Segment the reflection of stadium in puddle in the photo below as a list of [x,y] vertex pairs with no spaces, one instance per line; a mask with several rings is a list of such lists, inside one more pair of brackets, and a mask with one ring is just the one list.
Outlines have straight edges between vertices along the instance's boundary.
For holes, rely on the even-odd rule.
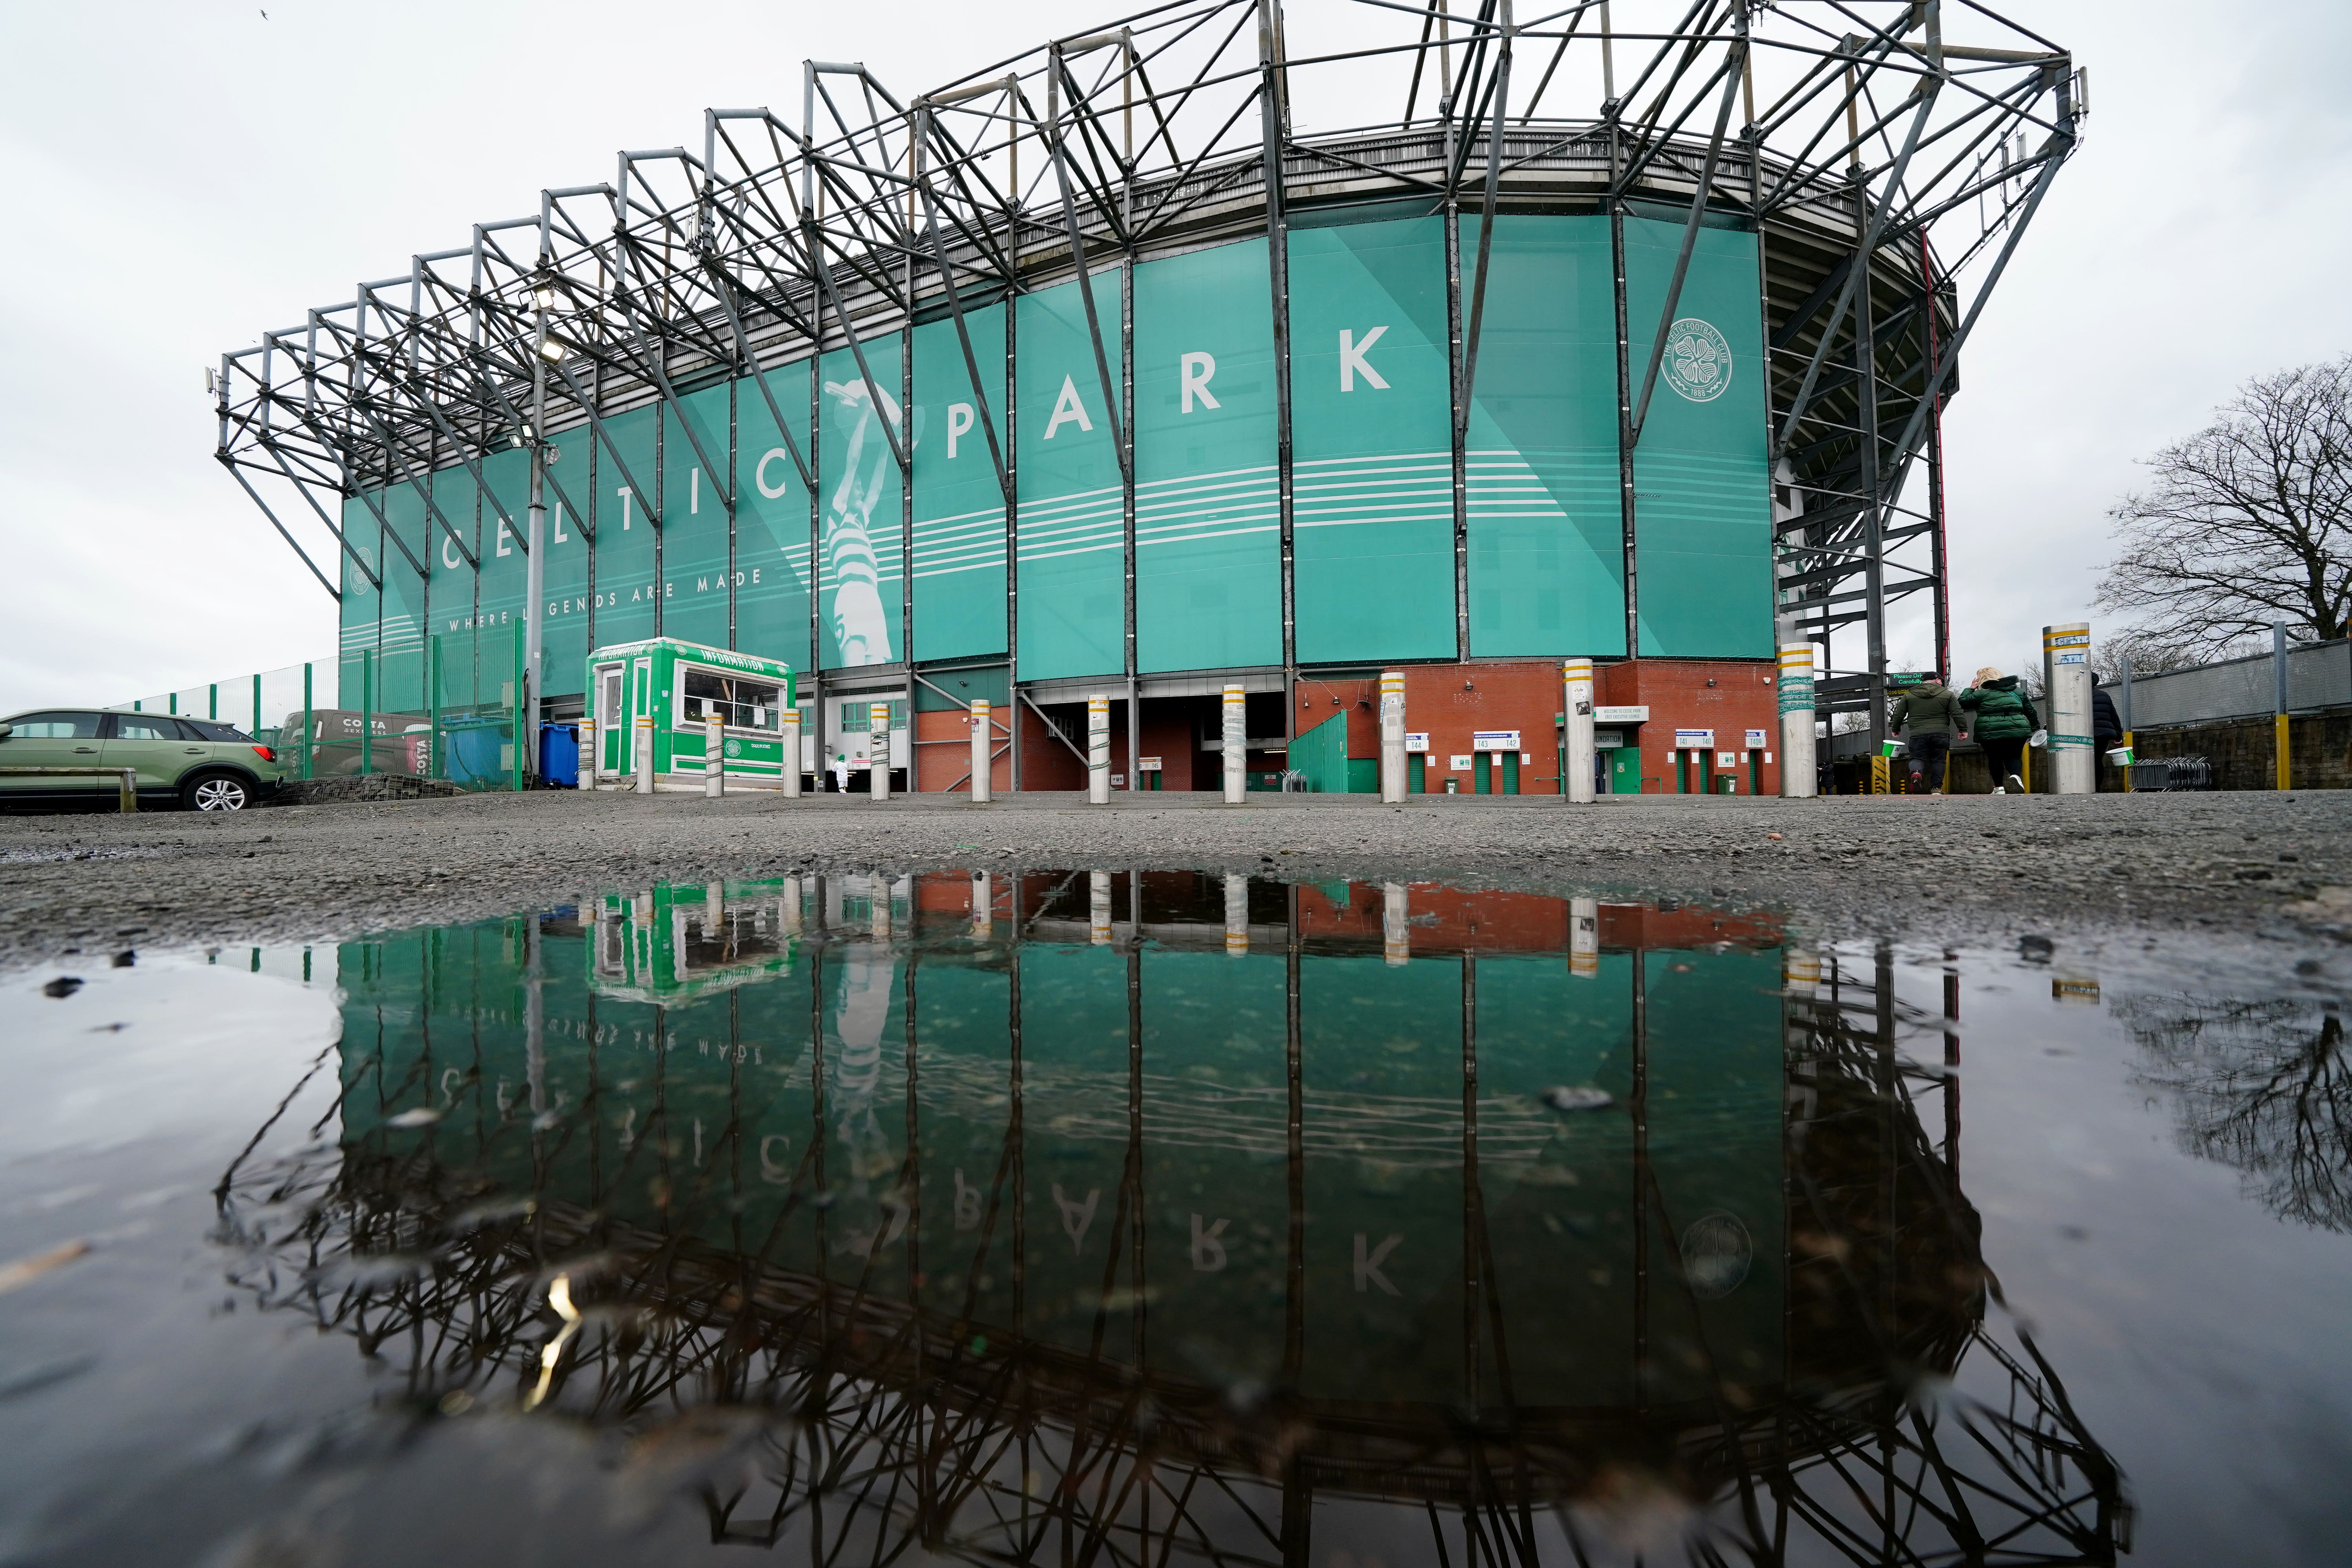
[[[1545,1560],[1633,1540],[1734,1556],[1933,1559],[1993,1542],[1992,1561],[2107,1561],[2126,1519],[2117,1477],[2027,1341],[1989,1324],[1976,1215],[1958,1193],[1957,1080],[1905,1053],[1914,1036],[1958,1050],[1933,1020],[1899,1016],[1889,977],[1826,972],[1760,918],[1393,884],[1285,885],[1196,874],[937,874],[655,889],[551,918],[392,936],[346,952],[341,1145],[285,1167],[231,1173],[227,1217],[298,1194],[299,1228],[260,1239],[236,1272],[255,1291],[364,1334],[425,1398],[522,1402],[544,1383],[544,1415],[635,1425],[721,1406],[764,1423],[759,1486],[706,1497],[719,1535],[772,1542],[821,1527],[962,1557],[1096,1552],[1326,1560]],[[376,1254],[426,1260],[374,1285],[376,1271],[282,1265]]]

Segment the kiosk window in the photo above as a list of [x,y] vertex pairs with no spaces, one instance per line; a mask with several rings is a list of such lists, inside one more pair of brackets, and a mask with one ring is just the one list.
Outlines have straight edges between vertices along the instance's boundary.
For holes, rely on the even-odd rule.
[[728,727],[775,731],[781,728],[780,709],[782,687],[767,679],[722,674],[696,667],[683,669],[683,721],[688,723],[705,722],[715,710]]

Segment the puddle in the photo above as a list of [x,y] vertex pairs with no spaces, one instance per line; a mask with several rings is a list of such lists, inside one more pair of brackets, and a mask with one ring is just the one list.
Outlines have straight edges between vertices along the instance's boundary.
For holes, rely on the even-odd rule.
[[2266,984],[2033,942],[1999,952],[1799,942],[1774,916],[1414,885],[1005,870],[655,888],[549,912],[314,948],[77,959],[0,986],[0,1561],[679,1563],[741,1543],[829,1562],[1300,1563],[1332,1568],[1591,1562],[2336,1562],[2352,1376],[2340,1347],[2352,1272],[2352,1087],[2325,953]]

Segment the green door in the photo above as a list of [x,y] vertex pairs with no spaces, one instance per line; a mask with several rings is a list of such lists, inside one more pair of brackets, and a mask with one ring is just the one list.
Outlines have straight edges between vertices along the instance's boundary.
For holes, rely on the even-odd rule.
[[1423,753],[1409,753],[1407,758],[1408,767],[1408,793],[1418,794],[1426,792],[1426,756]]
[[[12,721],[12,733],[0,740],[0,767],[97,766],[101,763],[100,732],[100,714],[88,710],[50,710],[30,713]],[[14,776],[0,774],[0,795],[25,796],[94,792],[112,786],[105,777]]]
[[1474,794],[1484,795],[1492,793],[1492,763],[1493,753],[1479,752],[1473,756]]
[[[594,764],[599,772],[608,774],[619,773],[623,768],[625,740],[630,720],[624,697],[625,667],[617,664],[598,667],[596,677],[597,756]],[[583,787],[593,787],[594,780],[583,781]]]
[[1520,793],[1520,752],[1512,752],[1501,753],[1503,780],[1501,793],[1515,795]]
[[209,756],[209,747],[182,730],[176,719],[163,714],[119,713],[112,716],[112,731],[103,742],[103,764],[109,768],[134,767],[136,787],[143,795],[175,789],[184,770]]
[[1642,787],[1640,752],[1636,747],[1623,746],[1606,752],[1610,793],[1638,795]]

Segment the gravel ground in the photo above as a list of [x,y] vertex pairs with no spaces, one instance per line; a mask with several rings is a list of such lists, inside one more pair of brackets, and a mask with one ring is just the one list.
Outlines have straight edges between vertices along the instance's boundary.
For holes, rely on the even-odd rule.
[[2352,939],[2352,793],[1819,799],[1637,796],[1576,809],[1553,797],[1466,797],[1389,808],[1370,796],[1256,796],[1232,809],[1205,795],[1120,795],[1107,808],[1071,795],[1031,795],[978,807],[951,797],[702,797],[553,793],[254,810],[236,816],[84,814],[0,816],[0,968],[15,968],[81,947],[299,942],[570,902],[586,892],[819,869],[1188,868],[1295,879],[1444,879],[1552,891],[1685,899],[1784,911],[1807,931],[1989,941],[2023,931],[2185,931],[2210,936]]

